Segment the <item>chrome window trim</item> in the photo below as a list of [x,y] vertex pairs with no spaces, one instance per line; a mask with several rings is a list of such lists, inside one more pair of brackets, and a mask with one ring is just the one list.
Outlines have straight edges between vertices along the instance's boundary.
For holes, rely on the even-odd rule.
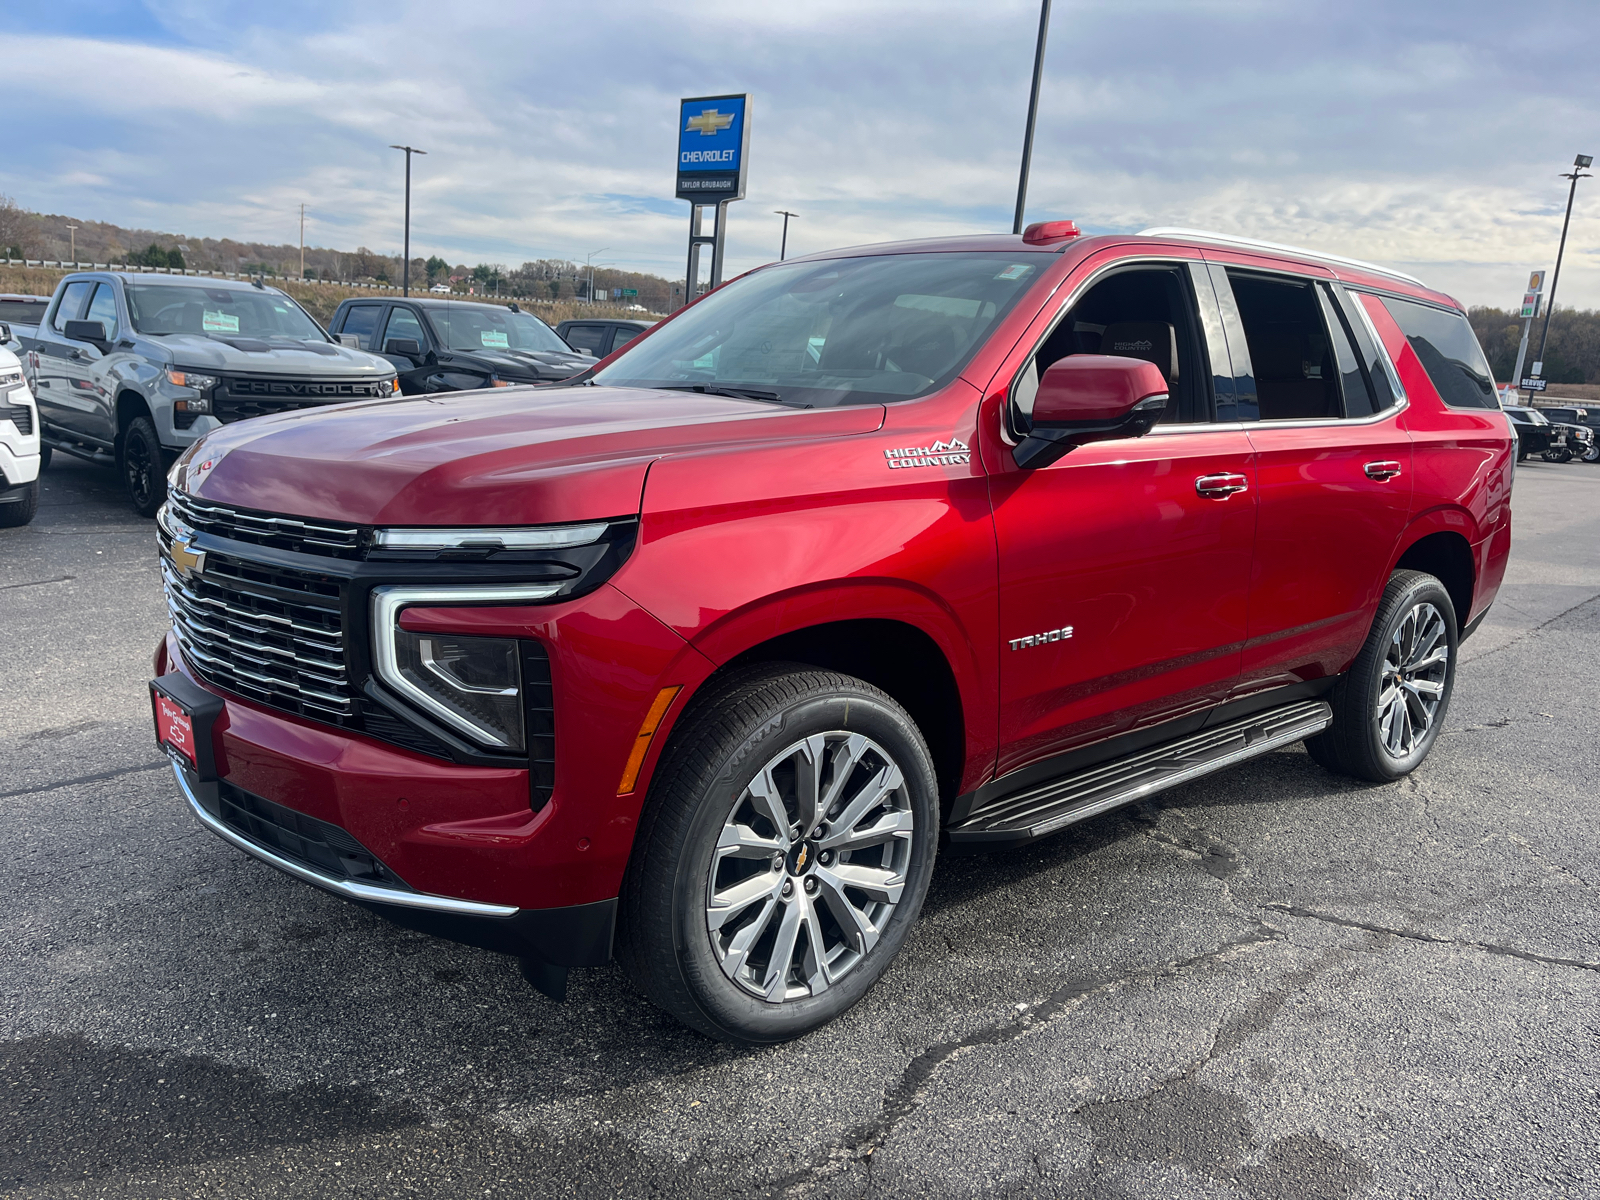
[[[370,903],[381,903],[436,912],[483,917],[504,918],[514,916],[520,911],[517,907],[469,901],[426,893],[400,891],[331,877],[282,857],[240,835],[205,809],[181,766],[174,762],[173,768],[179,787],[195,816],[204,827],[238,849],[294,877],[349,899]],[[215,785],[198,784],[201,788]]]
[[410,702],[478,744],[502,751],[509,749],[508,743],[494,739],[481,728],[469,722],[406,679],[400,670],[393,635],[398,629],[398,618],[403,607],[429,604],[470,605],[525,604],[548,599],[561,589],[559,584],[499,587],[487,586],[426,586],[392,585],[373,588],[371,599],[373,664],[376,675]]
[[1178,227],[1152,227],[1140,231],[1135,235],[1140,237],[1189,239],[1231,247],[1265,250],[1274,253],[1285,253],[1317,261],[1341,264],[1426,287],[1422,281],[1406,274],[1374,263],[1349,257],[1316,251],[1281,243],[1246,238],[1222,233]]

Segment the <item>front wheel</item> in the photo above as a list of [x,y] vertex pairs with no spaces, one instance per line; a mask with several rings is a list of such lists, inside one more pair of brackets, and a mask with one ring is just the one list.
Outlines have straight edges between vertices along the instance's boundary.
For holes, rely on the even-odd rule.
[[1582,455],[1582,461],[1589,463],[1600,462],[1600,440],[1588,444],[1585,448]]
[[124,479],[130,499],[137,512],[143,517],[154,517],[166,498],[166,466],[155,429],[149,418],[141,415],[135,418],[124,433],[121,457]]
[[0,527],[18,527],[28,525],[37,513],[40,491],[40,482],[36,479],[21,490],[21,500],[15,499],[0,504]]
[[623,892],[618,957],[652,1001],[691,1027],[719,1040],[766,1045],[802,1035],[848,1010],[879,979],[904,941],[926,894],[937,844],[939,805],[931,757],[915,724],[893,698],[858,679],[797,664],[776,664],[739,671],[699,696],[682,718],[657,772]]
[[1458,640],[1456,615],[1449,594],[1435,576],[1404,569],[1391,575],[1367,641],[1349,671],[1340,678],[1330,696],[1334,720],[1328,729],[1305,743],[1312,756],[1327,769],[1375,782],[1387,782],[1402,777],[1420,765],[1436,739],[1445,718],[1453,686]]

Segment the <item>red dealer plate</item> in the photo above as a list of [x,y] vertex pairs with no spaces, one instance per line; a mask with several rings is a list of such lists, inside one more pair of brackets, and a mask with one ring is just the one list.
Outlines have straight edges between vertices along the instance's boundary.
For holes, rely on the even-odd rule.
[[199,770],[195,752],[195,739],[192,717],[184,708],[159,692],[152,690],[158,743],[182,756],[193,768]]

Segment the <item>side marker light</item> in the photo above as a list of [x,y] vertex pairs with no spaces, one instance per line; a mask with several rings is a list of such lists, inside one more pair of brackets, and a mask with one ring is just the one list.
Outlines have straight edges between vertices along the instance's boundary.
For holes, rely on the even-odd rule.
[[616,794],[620,796],[629,794],[634,790],[644,761],[654,736],[671,704],[681,690],[681,685],[660,689],[641,726],[621,777]]

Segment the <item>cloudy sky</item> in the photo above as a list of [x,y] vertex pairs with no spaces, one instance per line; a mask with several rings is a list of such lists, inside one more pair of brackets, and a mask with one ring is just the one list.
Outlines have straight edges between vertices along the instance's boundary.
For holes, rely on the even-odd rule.
[[[1009,228],[1038,12],[1037,0],[692,0],[461,3],[357,0],[148,0],[55,0],[6,7],[1,57],[7,84],[0,189],[28,208],[194,235],[295,241],[299,203],[309,204],[308,243],[399,251],[402,206],[400,141],[428,150],[414,176],[413,251],[468,262],[599,255],[599,261],[671,275],[682,270],[687,204],[671,199],[678,97],[752,92],[751,191],[729,219],[729,273],[777,257],[781,207],[799,211],[789,244],[798,253],[891,238]],[[1112,2],[1055,0],[1028,217],[1072,217],[1092,232],[1176,225],[1228,231],[1377,260],[1415,273],[1471,303],[1513,304],[1529,269],[1553,262],[1572,155],[1600,152],[1600,3],[1408,0]],[[1600,308],[1600,181],[1581,185],[1560,293],[1565,302]]]

